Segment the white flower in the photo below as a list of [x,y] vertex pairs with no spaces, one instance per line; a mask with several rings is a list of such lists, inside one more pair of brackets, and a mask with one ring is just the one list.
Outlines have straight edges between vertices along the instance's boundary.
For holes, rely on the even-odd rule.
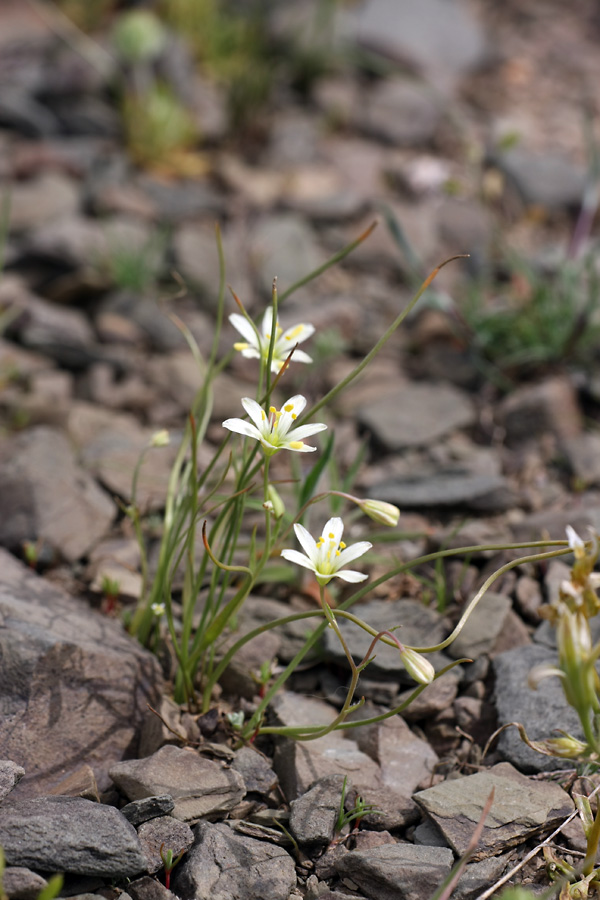
[[307,530],[300,524],[293,525],[296,535],[306,555],[292,549],[283,549],[281,555],[288,560],[313,571],[320,585],[325,585],[334,577],[338,577],[347,582],[357,583],[364,580],[369,576],[350,569],[342,569],[345,565],[367,552],[372,547],[371,543],[365,541],[359,542],[349,547],[341,540],[344,526],[340,517],[328,519],[320,538],[316,542]]
[[[268,308],[264,314],[261,331],[255,330],[249,321],[243,316],[235,313],[229,316],[229,321],[244,338],[244,342],[235,342],[234,348],[242,353],[243,357],[267,360],[271,336],[272,318],[273,314],[272,308]],[[279,372],[293,347],[309,338],[314,333],[315,329],[311,324],[303,323],[289,328],[284,332],[277,322],[271,366],[271,370],[275,375]],[[296,349],[292,358],[296,362],[310,363],[313,359],[303,351]]]
[[585,544],[571,525],[566,525],[566,531],[570,549],[573,551],[576,559],[582,559],[585,555]]
[[311,452],[317,448],[306,444],[302,440],[325,429],[328,425],[321,423],[308,424],[293,428],[292,424],[305,407],[306,399],[301,395],[295,395],[286,402],[279,411],[274,407],[270,407],[268,415],[256,401],[250,398],[242,398],[241,402],[252,423],[236,418],[226,419],[222,426],[230,430],[259,441],[268,456],[282,449],[287,449],[299,452]]
[[151,606],[151,610],[155,616],[159,617],[165,614],[166,609],[164,603],[153,603]]

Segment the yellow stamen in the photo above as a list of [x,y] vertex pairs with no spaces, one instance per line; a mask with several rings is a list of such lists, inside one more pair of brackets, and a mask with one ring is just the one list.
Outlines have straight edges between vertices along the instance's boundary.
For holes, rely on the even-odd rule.
[[340,551],[338,550],[336,550],[336,556],[340,556]]
[[276,413],[277,411],[275,407],[274,406],[270,406],[269,408],[269,412],[272,413]]
[[261,417],[262,421],[265,421],[267,417],[263,409],[261,412]]
[[294,409],[293,404],[287,404],[283,407],[286,412],[290,412]]
[[293,441],[289,443],[289,448],[298,450],[304,446],[304,443],[301,441]]
[[297,414],[293,413],[292,414],[292,419],[295,420],[297,419]]
[[304,329],[304,325],[297,325],[290,334],[286,336],[286,340],[290,341],[295,339],[302,333]]
[[345,549],[347,545],[342,541],[341,540],[339,545],[341,549]]
[[246,342],[235,342],[233,346],[235,350],[240,351],[244,350],[249,348],[250,345]]
[[330,539],[334,539],[334,534],[330,532],[328,536]]

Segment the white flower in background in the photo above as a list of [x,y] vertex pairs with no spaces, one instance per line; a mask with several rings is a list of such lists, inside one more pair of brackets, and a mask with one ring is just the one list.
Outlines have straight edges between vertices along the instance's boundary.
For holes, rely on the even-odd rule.
[[348,547],[342,540],[343,524],[341,518],[335,517],[328,520],[317,542],[301,524],[295,524],[294,528],[297,538],[305,553],[290,549],[282,550],[281,555],[288,560],[313,571],[320,585],[325,585],[334,577],[338,577],[347,582],[355,583],[365,580],[368,576],[357,571],[342,568],[347,564],[367,552],[373,546],[370,542],[362,541]]
[[[265,313],[260,331],[256,330],[243,315],[234,313],[229,316],[229,321],[244,338],[244,342],[235,342],[234,348],[242,353],[243,357],[261,359],[267,361],[271,337],[272,319],[273,315],[272,308],[268,308]],[[306,340],[314,333],[315,329],[311,324],[303,323],[289,328],[284,332],[277,322],[271,366],[271,371],[275,374],[279,373],[292,348]],[[292,358],[294,362],[312,363],[312,358],[303,351],[296,349]]]
[[256,401],[250,398],[242,398],[241,402],[252,422],[247,422],[239,418],[231,418],[224,421],[222,426],[229,430],[259,441],[268,456],[282,449],[287,449],[299,452],[313,452],[317,448],[306,444],[303,439],[328,428],[326,424],[318,423],[304,425],[294,428],[293,423],[306,406],[306,399],[301,395],[296,395],[291,398],[278,410],[271,405],[267,414]]
[[165,614],[166,608],[164,603],[153,603],[151,606],[151,610],[155,616],[159,617]]

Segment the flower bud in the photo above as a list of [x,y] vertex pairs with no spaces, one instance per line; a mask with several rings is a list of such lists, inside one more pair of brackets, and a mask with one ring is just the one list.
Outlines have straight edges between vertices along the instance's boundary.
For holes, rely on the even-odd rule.
[[378,523],[391,527],[395,527],[398,523],[400,515],[400,510],[394,505],[388,502],[371,499],[360,500],[358,504],[360,508],[365,514]]
[[554,756],[567,759],[581,759],[586,757],[589,752],[588,746],[583,742],[565,733],[563,737],[549,738],[539,742],[547,753]]
[[418,652],[409,648],[404,648],[400,654],[403,665],[410,676],[417,682],[421,684],[428,684],[432,682],[435,676],[435,670],[431,662]]
[[157,447],[163,447],[169,445],[170,441],[170,437],[168,429],[163,429],[154,433],[150,439],[149,446],[154,448]]
[[275,488],[272,484],[269,484],[268,491],[269,502],[271,503],[271,508],[276,519],[280,519],[284,514],[285,510],[285,506],[280,496]]

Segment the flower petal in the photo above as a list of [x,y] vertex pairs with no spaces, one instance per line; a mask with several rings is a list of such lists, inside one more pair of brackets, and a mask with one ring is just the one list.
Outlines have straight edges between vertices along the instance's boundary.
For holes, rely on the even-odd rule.
[[261,434],[255,426],[239,418],[231,418],[226,420],[222,423],[223,427],[231,431],[257,440],[261,440]]
[[313,325],[306,323],[302,323],[295,326],[288,328],[281,336],[279,340],[283,343],[284,342],[291,348],[294,344],[303,342],[309,338],[316,331]]
[[340,556],[336,558],[340,568],[361,556],[372,548],[372,543],[365,541],[361,541],[349,546],[345,549],[341,551]]
[[306,444],[302,442],[293,441],[291,442],[287,442],[281,446],[294,452],[314,452],[318,449],[316,447]]
[[323,528],[322,535],[326,541],[333,540],[337,548],[342,538],[344,527],[342,519],[339,517],[333,517],[328,520]]
[[311,436],[327,429],[327,425],[323,423],[315,423],[304,425],[292,429],[287,432],[287,438],[290,440],[302,440],[307,437]]
[[305,527],[297,523],[294,526],[294,531],[298,541],[302,547],[310,561],[315,564],[318,552],[315,540]]
[[346,569],[333,573],[335,577],[340,577],[344,581],[350,583],[357,583],[366,580],[368,576],[365,574],[354,570],[350,570]]
[[313,359],[308,354],[303,351],[296,349],[293,354],[291,362],[313,363]]
[[243,357],[248,358],[256,359],[260,359],[260,354],[258,350],[253,347],[249,347],[244,349],[240,351]]
[[302,413],[306,405],[306,398],[302,395],[294,395],[285,402],[281,407],[282,411],[289,406],[293,407],[293,413],[298,416]]
[[243,316],[240,314],[234,313],[229,316],[229,321],[233,326],[245,339],[251,345],[256,348],[258,348],[257,335],[249,321]]
[[262,433],[264,426],[265,419],[264,418],[264,412],[261,406],[252,398],[245,397],[241,399],[242,406],[258,430]]
[[285,549],[281,551],[281,556],[287,560],[315,572],[315,567],[308,557],[298,551],[291,549]]
[[269,341],[271,338],[266,336],[271,334],[271,330],[273,314],[273,307],[268,307],[265,312],[263,316],[261,328],[262,337]]

